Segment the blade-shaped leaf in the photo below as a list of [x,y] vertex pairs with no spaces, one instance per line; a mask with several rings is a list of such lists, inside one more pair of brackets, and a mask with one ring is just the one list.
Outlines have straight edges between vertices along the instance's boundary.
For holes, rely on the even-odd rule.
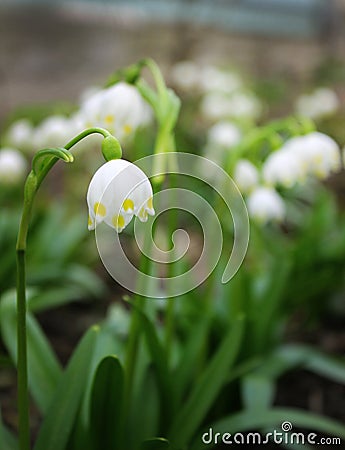
[[121,450],[122,446],[123,420],[122,414],[123,412],[124,376],[122,367],[118,359],[114,356],[106,356],[100,363],[96,371],[92,388],[91,397],[90,423],[93,446],[93,450],[102,450],[106,449]]
[[99,330],[95,325],[85,334],[72,356],[66,369],[62,376],[40,430],[34,450],[64,450],[73,427],[86,385],[88,372],[90,367],[90,354],[92,354]]
[[254,374],[249,374],[242,378],[241,382],[243,403],[246,409],[252,409],[260,412],[270,407],[274,399],[275,388],[274,387],[274,383],[271,379]]
[[171,449],[169,442],[165,439],[161,438],[155,438],[153,439],[147,440],[142,443],[140,450],[167,450]]
[[[41,412],[46,412],[62,373],[61,367],[51,347],[34,316],[27,312],[27,333],[28,355],[28,376],[29,388]],[[2,337],[8,351],[15,362],[17,355],[16,307],[15,292],[11,291],[3,296],[0,306],[0,321]]]
[[231,329],[225,337],[213,358],[200,377],[186,402],[173,423],[168,437],[173,444],[182,447],[186,445],[197,430],[216,398],[227,379],[229,375],[229,371],[236,358],[242,338],[244,326],[244,319],[242,315],[235,320]]

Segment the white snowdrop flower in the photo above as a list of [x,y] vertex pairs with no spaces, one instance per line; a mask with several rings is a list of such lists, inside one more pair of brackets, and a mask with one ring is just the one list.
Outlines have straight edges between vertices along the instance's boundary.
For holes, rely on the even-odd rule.
[[314,175],[320,178],[325,178],[334,172],[337,172],[341,170],[341,157],[339,148],[336,142],[332,138],[325,134],[318,132],[312,132],[305,136],[305,149],[304,151],[309,164],[309,172]]
[[32,138],[33,140],[33,127],[29,120],[25,119],[21,119],[13,123],[8,130],[6,138],[9,143],[9,145],[15,148],[23,151],[27,151],[33,147]]
[[260,186],[255,189],[249,196],[247,200],[248,211],[251,218],[261,223],[266,223],[270,221],[275,221],[279,222],[283,220],[286,212],[285,204],[281,196],[273,189],[268,187],[264,187]]
[[223,71],[213,66],[206,66],[200,70],[199,79],[199,84],[202,91],[207,92],[213,91],[225,93],[231,93],[238,89],[241,89],[242,83],[240,79],[235,73]]
[[240,142],[242,136],[239,128],[235,125],[231,123],[224,121],[220,121],[214,125],[209,129],[207,137],[207,141],[209,146],[214,146],[222,148],[230,148],[236,145]]
[[303,95],[298,98],[295,106],[298,113],[307,117],[314,119],[325,117],[334,113],[337,111],[340,105],[339,100],[335,92],[328,88],[319,88],[315,90],[315,91],[308,95]]
[[80,95],[80,102],[81,104],[85,102],[90,98],[94,96],[103,89],[98,86],[88,86]]
[[41,122],[34,132],[33,143],[36,149],[46,147],[50,147],[62,146],[66,144],[74,135],[74,129],[71,129],[71,121],[66,117],[58,115],[54,115],[47,118]]
[[270,154],[264,163],[262,169],[262,174],[264,182],[269,185],[272,186],[280,185],[289,188],[295,185],[295,184],[304,180],[306,172],[301,163],[300,159],[295,152],[287,151],[284,147]]
[[0,151],[0,184],[14,184],[21,180],[24,176],[26,172],[27,167],[27,163],[25,159],[22,154],[18,151],[14,149],[10,148],[2,148]]
[[250,93],[241,92],[237,92],[231,97],[232,107],[232,117],[243,118],[250,118],[255,119],[259,117],[262,111],[262,107],[260,102],[256,96]]
[[256,167],[248,160],[244,159],[240,159],[237,163],[235,167],[234,174],[234,180],[237,186],[242,193],[247,194],[251,192],[257,185],[259,180],[259,173]]
[[95,229],[96,225],[103,221],[118,232],[121,232],[131,220],[134,214],[144,223],[148,218],[148,215],[154,215],[153,202],[153,194],[151,184],[144,172],[139,168],[133,164],[123,159],[116,159],[107,162],[98,169],[92,178],[87,193],[87,200],[89,212],[88,226],[89,230]]
[[85,127],[102,127],[107,129],[121,141],[128,136],[133,134],[139,127],[147,125],[151,119],[151,111],[148,105],[143,99],[135,87],[124,82],[120,82],[106,89],[104,89],[92,95],[81,105],[80,112],[80,116],[84,121]]
[[195,89],[198,87],[199,78],[200,74],[200,69],[194,62],[190,61],[183,61],[174,65],[171,70],[171,78],[173,83],[178,87],[184,90],[188,90]]

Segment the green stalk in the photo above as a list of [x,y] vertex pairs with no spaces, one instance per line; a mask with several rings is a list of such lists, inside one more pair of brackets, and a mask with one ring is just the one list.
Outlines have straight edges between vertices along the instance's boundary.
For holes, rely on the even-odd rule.
[[[28,378],[27,351],[26,312],[27,311],[26,298],[26,257],[27,237],[33,204],[36,193],[41,183],[55,163],[59,160],[59,156],[54,156],[56,149],[52,149],[52,158],[36,174],[35,167],[35,163],[41,156],[49,154],[49,149],[44,149],[41,154],[39,151],[33,161],[34,168],[29,174],[26,181],[24,189],[24,199],[21,219],[19,227],[16,247],[17,265],[17,352],[18,410],[19,419],[18,423],[19,441],[19,450],[30,450],[30,432],[29,409]],[[95,133],[99,133],[106,137],[111,136],[109,132],[100,128],[91,128],[84,131],[67,143],[64,149],[68,150],[82,139],[91,134]]]

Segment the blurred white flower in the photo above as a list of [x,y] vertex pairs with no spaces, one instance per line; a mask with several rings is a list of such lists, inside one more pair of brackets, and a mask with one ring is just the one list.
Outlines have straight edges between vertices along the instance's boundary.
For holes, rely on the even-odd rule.
[[239,189],[242,193],[247,194],[251,192],[257,185],[259,180],[259,173],[256,167],[248,160],[244,159],[240,159],[237,163],[235,167],[234,174],[234,180]]
[[207,92],[214,91],[212,92],[230,93],[234,92],[242,87],[242,83],[240,79],[236,73],[221,70],[216,67],[212,66],[206,66],[201,69],[199,73],[199,86],[203,92]]
[[335,92],[328,88],[319,88],[315,90],[315,91],[308,95],[303,95],[298,98],[295,106],[298,113],[307,117],[314,119],[325,117],[334,113],[337,111],[340,105],[338,98]]
[[201,111],[205,118],[212,120],[219,120],[229,118],[236,118],[241,119],[245,118],[250,119],[254,119],[258,118],[262,110],[261,104],[257,98],[251,93],[237,92],[229,96],[219,92],[211,92],[204,96],[201,105]]
[[0,151],[0,184],[14,184],[21,180],[24,176],[26,172],[27,167],[27,163],[23,155],[18,151],[14,149],[10,148],[2,148]]
[[303,136],[293,138],[287,141],[284,146],[287,151],[294,152],[300,160],[301,167],[307,174],[315,176],[322,179],[328,177],[333,172],[338,172],[341,168],[341,157],[339,148],[336,142],[328,136],[319,132],[313,132]]
[[148,215],[154,215],[152,198],[153,194],[151,184],[144,172],[139,168],[133,164],[123,159],[115,159],[107,162],[98,169],[92,178],[87,193],[87,200],[89,212],[88,226],[89,230],[95,229],[96,225],[103,221],[118,232],[121,232],[131,220],[134,214],[143,222],[147,221]]
[[51,116],[42,121],[39,126],[35,128],[33,136],[33,143],[36,150],[41,148],[48,147],[64,146],[75,134],[75,125],[73,121],[66,117],[58,115],[54,115],[56,116]]
[[274,152],[268,156],[263,165],[262,172],[263,179],[266,184],[272,186],[280,185],[289,188],[302,181],[305,179],[305,170],[302,165],[300,159],[295,152],[287,151],[283,146],[281,149]]
[[264,187],[260,186],[255,189],[249,196],[247,200],[248,211],[251,218],[261,223],[266,223],[270,221],[275,221],[279,222],[283,220],[286,212],[285,204],[281,196],[273,189],[268,187]]
[[183,61],[174,65],[171,70],[171,78],[173,83],[178,87],[184,90],[193,90],[198,88],[199,79],[200,75],[200,68],[192,61]]
[[209,146],[214,146],[222,148],[228,149],[236,145],[240,142],[242,136],[239,128],[235,125],[226,121],[220,121],[211,127],[208,132],[207,137],[207,142]]
[[120,141],[126,137],[133,134],[139,127],[148,124],[151,119],[151,111],[148,105],[143,99],[135,87],[124,82],[120,82],[106,89],[101,90],[90,96],[82,104],[79,112],[79,116],[84,125],[84,128],[95,127],[102,127],[110,131]]
[[32,141],[33,137],[33,127],[30,122],[26,119],[22,119],[13,123],[8,130],[7,134],[6,139],[10,146],[20,150],[25,151],[32,149],[33,145]]

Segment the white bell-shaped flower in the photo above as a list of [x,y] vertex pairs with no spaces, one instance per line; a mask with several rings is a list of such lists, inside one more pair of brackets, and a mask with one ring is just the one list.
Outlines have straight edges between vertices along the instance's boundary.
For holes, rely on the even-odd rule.
[[234,180],[239,189],[243,194],[247,194],[251,192],[257,185],[259,180],[259,173],[256,167],[248,160],[244,159],[240,159],[237,163],[235,167],[234,174]]
[[88,226],[89,230],[95,229],[96,225],[104,221],[118,232],[122,231],[135,215],[143,222],[147,220],[149,215],[154,215],[153,202],[152,198],[153,194],[152,187],[149,180],[143,171],[132,163],[122,159],[116,159],[107,162],[98,169],[94,175],[90,183],[87,194],[87,200],[89,212]]
[[8,130],[6,138],[10,146],[20,150],[25,151],[32,149],[33,145],[32,141],[33,137],[33,127],[31,123],[26,119],[22,119],[13,123]]
[[340,103],[338,98],[335,92],[328,88],[319,88],[315,90],[315,91],[308,95],[303,95],[297,99],[296,104],[296,111],[300,114],[310,118],[315,119],[325,117],[334,113],[339,109]]
[[274,152],[270,155],[268,157],[264,163],[262,169],[262,174],[264,182],[269,185],[272,186],[280,185],[289,188],[302,181],[305,179],[305,170],[302,165],[299,158],[296,153],[285,150],[283,146],[283,148]]
[[24,176],[27,168],[27,163],[25,159],[22,154],[18,151],[14,149],[10,148],[2,148],[0,151],[0,184],[14,184],[21,180]]
[[220,121],[211,127],[208,132],[207,139],[208,146],[213,146],[221,148],[229,149],[239,143],[241,139],[242,135],[240,129],[234,124],[227,121]]
[[253,191],[250,195],[247,200],[248,211],[251,218],[261,223],[266,223],[272,221],[279,222],[283,220],[285,215],[286,209],[285,204],[282,198],[274,189],[260,186]]
[[107,129],[121,141],[126,137],[133,134],[139,127],[148,124],[151,118],[151,111],[148,105],[143,99],[135,87],[124,82],[119,82],[113,86],[99,91],[92,95],[88,96],[86,100],[82,103],[79,113],[80,118],[84,121],[84,127],[101,127]]

